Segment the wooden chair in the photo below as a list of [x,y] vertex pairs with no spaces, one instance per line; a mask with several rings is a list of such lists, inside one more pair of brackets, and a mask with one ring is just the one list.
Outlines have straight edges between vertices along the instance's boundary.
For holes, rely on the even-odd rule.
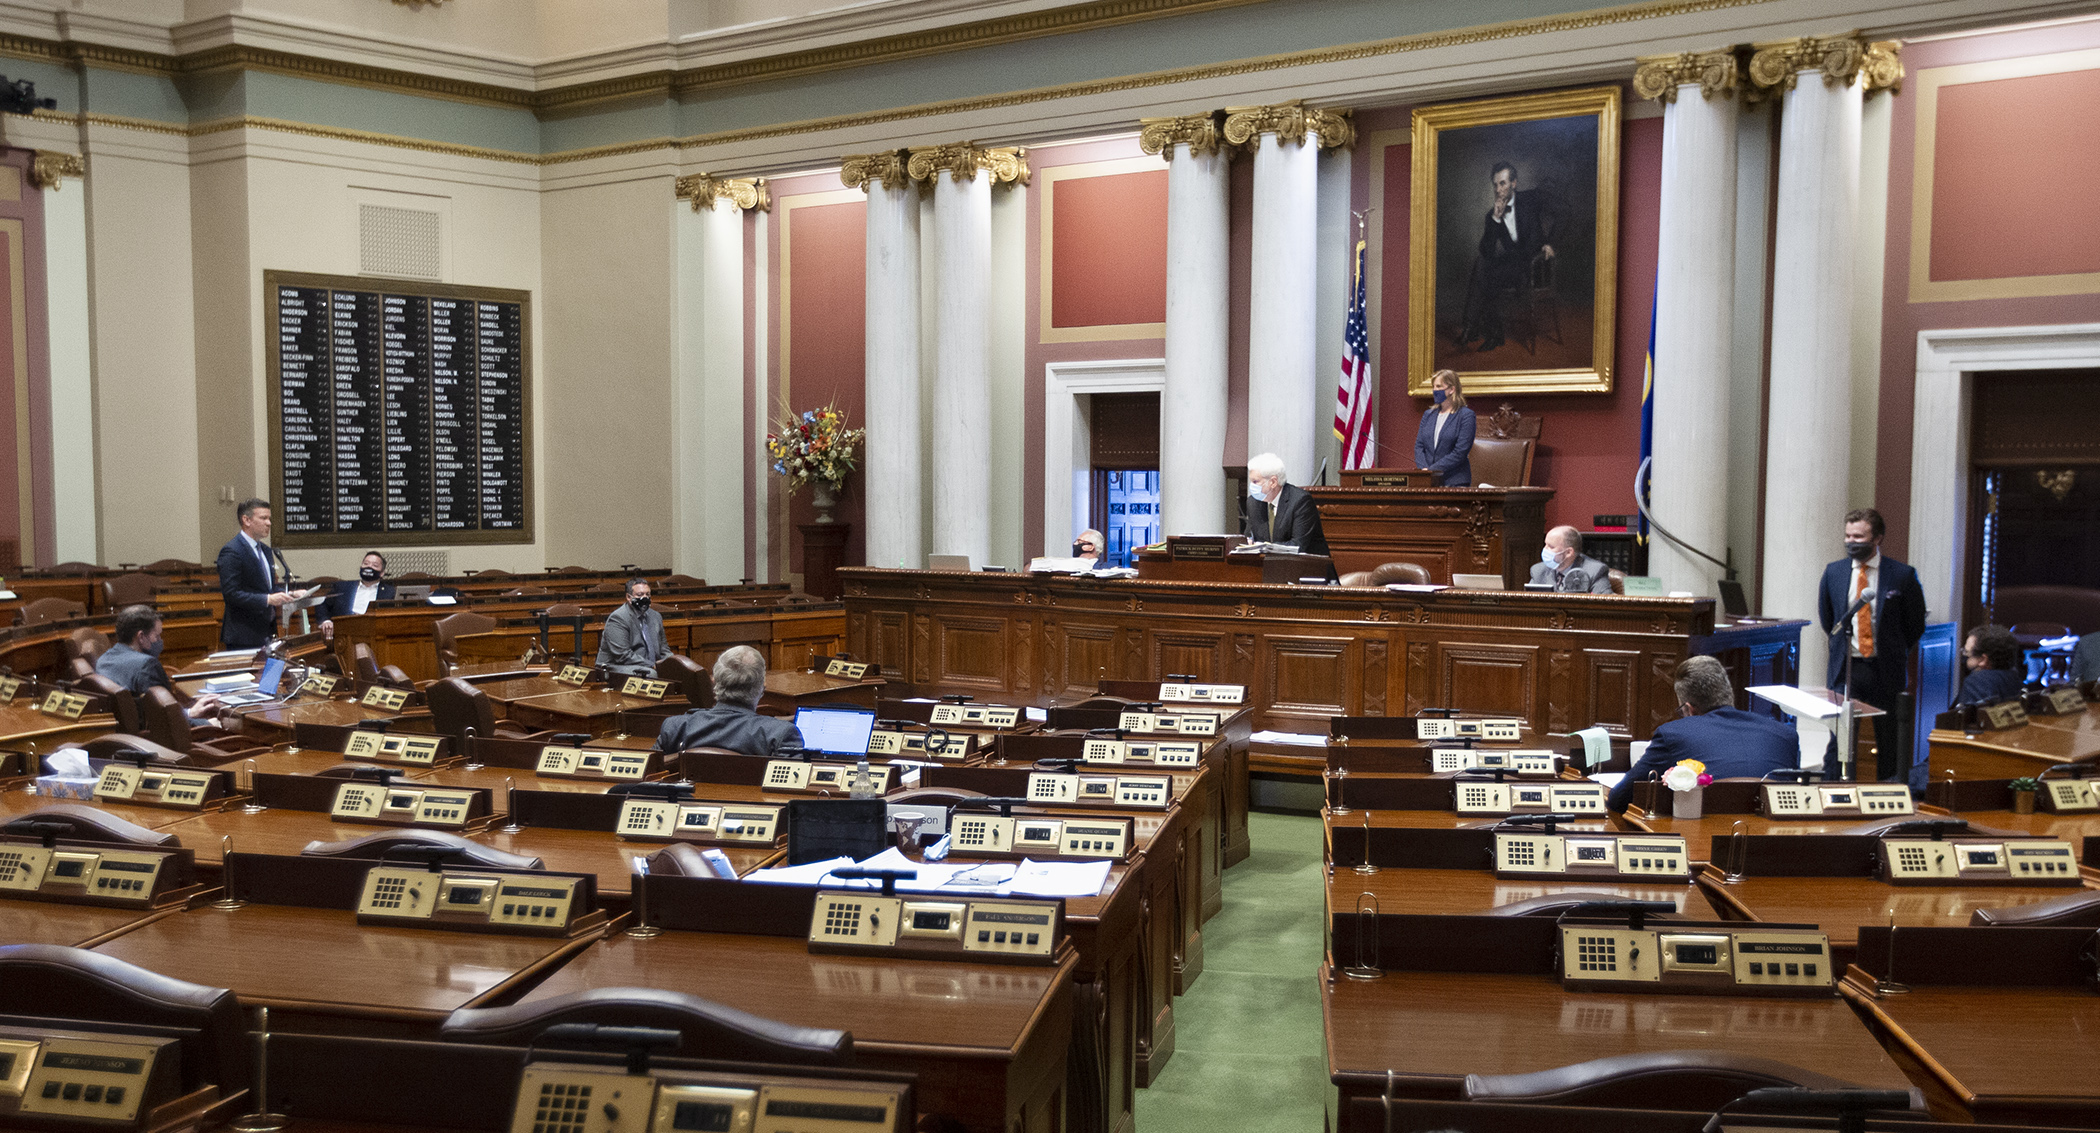
[[141,604],[152,605],[160,580],[151,574],[136,572],[105,580],[100,584],[105,605],[108,609],[117,610],[128,606]]
[[456,639],[463,635],[490,632],[497,628],[496,619],[485,615],[463,611],[438,620],[434,624],[434,637],[438,670],[441,676],[449,676],[452,666],[459,661]]
[[408,690],[414,690],[413,681],[396,666],[379,666],[375,655],[368,644],[357,643],[353,645],[353,669],[356,679],[368,685],[377,685]]
[[715,703],[711,674],[704,668],[684,655],[673,653],[658,662],[655,668],[658,678],[669,682],[675,687],[682,689],[687,700],[694,708],[711,708]]
[[1396,583],[1427,585],[1431,580],[1428,570],[1415,562],[1395,561],[1382,564],[1370,571],[1370,585],[1381,586]]
[[439,733],[453,737],[457,746],[455,750],[464,750],[469,735],[486,738],[497,737],[509,739],[545,740],[557,733],[549,731],[528,731],[506,720],[500,721],[495,718],[493,703],[485,691],[460,678],[445,678],[431,684],[424,689],[433,725]]
[[85,659],[91,667],[111,645],[111,639],[96,627],[85,626],[74,630],[62,644],[62,651],[68,660],[78,658]]
[[1517,487],[1530,485],[1535,452],[1542,425],[1538,417],[1525,418],[1505,402],[1492,416],[1477,417],[1475,440],[1469,457],[1474,486]]
[[143,733],[158,744],[190,756],[197,761],[213,763],[229,761],[267,750],[268,746],[213,726],[192,726],[182,703],[167,689],[156,686],[148,689],[144,702],[139,708]]
[[55,621],[84,617],[86,613],[84,606],[79,602],[57,597],[46,597],[27,602],[18,609],[15,625],[24,626],[33,626]]

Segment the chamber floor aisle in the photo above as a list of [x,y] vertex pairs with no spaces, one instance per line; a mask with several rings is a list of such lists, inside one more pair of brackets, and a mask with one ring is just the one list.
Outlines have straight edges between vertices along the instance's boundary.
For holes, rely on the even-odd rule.
[[1136,1094],[1136,1119],[1140,1133],[1270,1133],[1319,1131],[1333,1092],[1326,1072],[1317,969],[1323,953],[1321,824],[1318,818],[1258,813],[1250,814],[1251,857],[1224,874],[1224,909],[1205,926],[1206,965],[1191,994],[1176,1001],[1176,1050],[1159,1081]]

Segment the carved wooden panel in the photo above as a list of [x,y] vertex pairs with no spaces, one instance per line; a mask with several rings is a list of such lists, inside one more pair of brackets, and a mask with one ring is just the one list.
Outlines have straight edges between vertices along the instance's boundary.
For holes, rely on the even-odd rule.
[[930,682],[933,678],[932,618],[927,613],[917,613],[913,619],[913,637],[909,655],[912,659],[912,680],[922,684]]
[[1358,641],[1352,637],[1304,636],[1270,634],[1260,643],[1264,647],[1262,687],[1266,689],[1271,713],[1317,718],[1359,714],[1362,677]]
[[1045,689],[1060,695],[1081,696],[1092,695],[1103,676],[1115,678],[1117,628],[1111,625],[1078,624],[1068,621],[1063,625],[1063,653],[1056,689]]
[[937,647],[936,680],[945,685],[982,688],[1001,692],[1006,688],[1007,621],[1002,618],[960,616],[945,614],[937,620]]
[[1008,649],[1008,673],[1006,691],[1026,700],[1032,698],[1033,682],[1032,677],[1034,632],[1034,623],[1027,618],[1017,617],[1010,622],[1012,631]]
[[1404,715],[1416,716],[1426,705],[1424,697],[1431,692],[1430,647],[1429,642],[1413,641],[1408,644],[1407,651],[1404,702]]
[[1634,651],[1594,649],[1584,650],[1582,657],[1582,686],[1580,696],[1573,701],[1582,707],[1580,719],[1571,720],[1567,728],[1555,726],[1557,732],[1600,724],[1616,734],[1630,734],[1636,720],[1640,679],[1640,654]]
[[1574,675],[1574,652],[1567,649],[1552,649],[1548,654],[1547,689],[1547,729],[1554,733],[1565,733],[1576,727],[1569,706],[1575,702]]
[[1163,679],[1169,674],[1187,674],[1199,683],[1213,683],[1220,679],[1214,675],[1226,672],[1226,638],[1224,634],[1171,633],[1154,631],[1148,634],[1151,645],[1151,662],[1149,671],[1139,675],[1138,679]]
[[1440,706],[1476,713],[1519,716],[1530,722],[1535,729],[1546,724],[1538,715],[1540,649],[1534,646],[1475,643],[1439,643],[1435,663]]
[[1375,716],[1386,715],[1388,675],[1388,645],[1384,639],[1368,639],[1364,644],[1363,686],[1362,693],[1363,714]]
[[1678,714],[1678,703],[1675,697],[1674,686],[1675,670],[1681,661],[1680,657],[1657,653],[1649,657],[1650,677],[1645,695],[1648,722],[1647,730],[1650,735],[1655,728],[1676,718]]

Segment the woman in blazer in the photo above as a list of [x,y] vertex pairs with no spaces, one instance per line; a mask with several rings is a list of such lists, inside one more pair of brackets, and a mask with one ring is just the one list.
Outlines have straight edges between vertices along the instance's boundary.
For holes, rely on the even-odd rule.
[[1476,430],[1475,413],[1466,407],[1460,376],[1452,370],[1439,370],[1432,377],[1433,408],[1423,415],[1418,430],[1414,456],[1416,466],[1437,473],[1439,486],[1459,487],[1472,485],[1469,457]]

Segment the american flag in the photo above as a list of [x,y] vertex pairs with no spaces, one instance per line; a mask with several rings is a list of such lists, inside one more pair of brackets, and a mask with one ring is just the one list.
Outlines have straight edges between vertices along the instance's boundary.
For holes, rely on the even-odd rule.
[[1368,352],[1365,265],[1367,243],[1360,235],[1355,247],[1354,281],[1345,329],[1345,353],[1341,363],[1333,430],[1340,442],[1341,468],[1348,469],[1367,467],[1375,462],[1376,436],[1375,409]]

